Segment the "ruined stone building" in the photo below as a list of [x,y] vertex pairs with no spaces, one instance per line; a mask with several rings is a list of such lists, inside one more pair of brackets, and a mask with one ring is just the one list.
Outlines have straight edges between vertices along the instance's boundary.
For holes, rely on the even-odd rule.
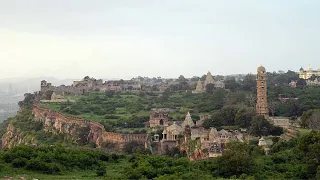
[[120,92],[122,90],[121,85],[118,81],[108,81],[104,83],[100,89],[100,91],[104,91],[105,92],[109,91]]
[[96,80],[95,78],[85,77],[83,80],[79,81],[74,81],[72,85],[74,87],[86,87],[90,88],[101,87],[103,83],[103,80],[102,79]]
[[[56,98],[61,99],[65,96],[69,95],[73,96],[76,95],[81,95],[87,92],[99,91],[102,92],[110,91],[119,92],[137,92],[142,90],[142,88],[141,84],[135,82],[129,81],[109,81],[105,82],[104,83],[102,79],[97,80],[93,78],[87,77],[80,81],[74,81],[72,85],[70,86],[60,85],[62,86],[54,86],[46,81],[45,80],[41,81],[41,89],[40,91],[42,100],[51,100],[55,99]],[[53,99],[51,97],[54,91],[54,94]]]
[[266,70],[263,66],[259,66],[257,70],[256,83],[257,81],[257,98],[256,111],[258,115],[268,116],[269,112],[268,108],[267,93],[267,74]]
[[177,141],[179,136],[183,134],[184,130],[180,125],[178,125],[174,122],[173,124],[167,127],[166,126],[163,132],[163,140],[166,141]]
[[197,83],[196,88],[193,92],[194,93],[202,93],[206,92],[206,86],[209,84],[213,84],[215,88],[225,88],[225,84],[221,81],[215,81],[213,78],[211,73],[209,71],[206,76],[206,78],[204,82],[201,82],[200,78]]
[[[63,98],[60,96],[71,95],[79,95],[84,94],[84,93],[98,90],[102,87],[103,83],[102,79],[98,80],[97,80],[93,78],[85,77],[83,80],[79,81],[74,81],[72,85],[70,86],[60,85],[62,86],[54,86],[50,83],[44,80],[41,81],[41,87],[40,91],[41,95],[41,99],[49,100],[53,100],[51,98],[53,91],[56,95],[60,95],[59,99]],[[54,96],[52,97],[56,97],[58,96]]]
[[123,84],[121,87],[121,91],[124,92],[130,92],[134,91],[137,92],[141,90],[142,90],[142,88],[141,84],[133,84],[127,83],[129,84]]
[[[186,116],[184,121],[180,125],[174,122],[172,125],[165,127],[162,134],[163,138],[160,143],[163,150],[168,149],[175,147],[179,147],[184,150],[186,150],[185,144],[188,144],[188,141],[195,141],[199,144],[195,147],[199,149],[197,151],[200,158],[216,157],[220,155],[224,150],[226,143],[230,141],[243,141],[243,134],[237,131],[231,132],[224,130],[219,131],[212,127],[209,131],[201,126],[197,126],[198,123],[194,123],[189,112],[188,112]],[[208,153],[206,154],[200,153],[205,149]],[[192,155],[191,154],[190,157],[197,158]]]
[[130,81],[125,81],[122,80],[118,81],[107,81],[100,87],[100,91],[106,92],[106,91],[123,92],[137,92],[142,90],[142,85],[139,83],[134,82]]
[[57,95],[59,95],[59,100],[60,99],[64,97],[66,95],[79,95],[83,94],[84,91],[85,93],[85,89],[81,88],[76,88],[72,86],[67,86],[63,85],[59,86],[54,86],[50,83],[44,80],[41,81],[41,86],[40,93],[41,99],[47,100],[51,100],[57,98],[58,98]]
[[320,86],[320,78],[315,78],[315,80],[311,81],[313,80],[306,80],[307,87],[308,86]]
[[213,116],[208,114],[202,114],[204,115],[200,115],[200,120],[198,121],[196,121],[196,126],[198,127],[202,127],[204,122],[206,119],[209,119]]
[[166,127],[170,124],[167,123],[169,123],[168,114],[158,111],[159,112],[154,112],[150,115],[149,120],[149,125],[151,128],[154,127]]
[[291,80],[290,84],[289,82],[289,86],[290,86],[294,88],[298,87],[297,86],[297,81]]

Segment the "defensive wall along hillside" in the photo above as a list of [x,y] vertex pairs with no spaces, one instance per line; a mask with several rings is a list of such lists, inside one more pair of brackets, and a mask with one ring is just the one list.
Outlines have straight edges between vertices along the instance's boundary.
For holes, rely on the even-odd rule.
[[89,128],[89,134],[87,135],[90,142],[94,142],[99,147],[101,147],[102,143],[107,142],[115,143],[121,148],[127,143],[132,141],[136,141],[140,143],[145,143],[147,140],[147,134],[133,134],[125,133],[107,132],[102,124],[95,122],[90,121],[80,117],[76,117],[62,114],[58,112],[35,105],[33,108],[33,112],[35,120],[44,122],[45,130],[49,130],[52,126],[58,133],[63,133],[72,135],[76,136],[78,128]]

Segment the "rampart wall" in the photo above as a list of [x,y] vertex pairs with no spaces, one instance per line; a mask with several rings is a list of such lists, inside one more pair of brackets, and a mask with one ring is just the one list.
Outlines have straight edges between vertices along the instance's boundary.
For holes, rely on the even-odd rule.
[[83,118],[64,115],[58,112],[53,111],[48,109],[39,107],[36,104],[33,108],[33,112],[35,120],[44,122],[45,128],[49,129],[52,127],[60,133],[66,133],[75,136],[77,135],[77,128],[82,127],[89,128],[89,134],[87,135],[90,142],[94,142],[99,147],[101,147],[102,143],[107,142],[115,143],[121,148],[127,143],[132,141],[136,141],[140,143],[145,143],[147,140],[147,134],[127,134],[123,133],[107,132],[104,127],[104,126],[99,123],[86,120]]
[[78,88],[70,86],[43,86],[42,88],[41,86],[41,91],[43,92],[47,91],[51,91],[55,92],[59,94],[66,93],[64,94],[79,95],[83,94],[84,90],[88,90],[87,89],[86,87],[80,88]]

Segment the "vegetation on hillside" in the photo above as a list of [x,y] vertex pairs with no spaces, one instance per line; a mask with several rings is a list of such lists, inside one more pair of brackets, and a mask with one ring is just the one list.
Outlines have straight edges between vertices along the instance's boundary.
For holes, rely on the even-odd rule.
[[[300,137],[287,141],[280,141],[274,144],[271,148],[270,155],[265,156],[263,149],[254,142],[249,143],[233,142],[227,144],[227,149],[222,156],[217,158],[198,162],[191,162],[185,158],[174,158],[165,156],[137,154],[127,155],[120,155],[94,151],[69,149],[58,146],[52,146],[34,147],[22,146],[0,152],[0,162],[1,160],[0,173],[1,176],[14,175],[9,172],[15,172],[14,169],[19,169],[29,174],[35,173],[44,174],[55,174],[57,178],[76,171],[81,174],[82,171],[97,172],[89,178],[101,176],[114,179],[214,179],[218,178],[259,179],[315,179],[320,177],[320,141],[320,133],[314,131]],[[79,177],[84,179],[88,178],[87,176]]]
[[[60,103],[45,103],[41,105],[68,115],[83,117],[86,119],[99,122],[105,126],[106,130],[111,131],[144,132],[146,131],[144,123],[148,121],[151,108],[164,107],[174,110],[168,114],[171,120],[183,120],[187,111],[190,111],[194,121],[199,120],[199,115],[204,114],[212,114],[214,124],[207,124],[213,125],[218,128],[222,126],[237,126],[249,128],[251,125],[251,120],[255,110],[255,97],[253,85],[251,84],[252,88],[247,88],[252,91],[243,91],[231,92],[221,89],[217,89],[210,93],[198,94],[193,94],[190,92],[173,92],[169,90],[160,95],[149,93],[141,93],[138,95],[127,93],[91,93],[78,97],[75,103],[70,102]],[[309,109],[315,109],[320,108],[320,87],[292,88],[285,85],[268,87],[270,116],[282,116],[291,117],[295,119],[300,116]],[[282,101],[278,97],[286,97],[290,99]],[[222,116],[223,120],[217,120]]]
[[[0,177],[15,175],[18,171],[27,174],[37,174],[49,179],[53,177],[64,177],[70,174],[84,174],[80,178],[89,179],[105,177],[111,179],[215,179],[219,178],[258,179],[311,179],[320,178],[320,133],[315,131],[310,132],[305,131],[300,137],[285,141],[280,140],[276,137],[274,143],[271,147],[269,156],[265,156],[262,148],[257,146],[257,141],[245,142],[231,142],[221,157],[198,162],[190,162],[178,148],[173,148],[166,156],[150,155],[150,151],[146,150],[135,142],[127,143],[124,149],[125,155],[114,154],[97,151],[94,143],[89,143],[80,137],[71,137],[67,135],[44,132],[42,122],[34,121],[31,109],[35,98],[34,94],[26,94],[25,99],[19,103],[22,110],[17,116],[9,119],[5,124],[0,126],[0,133],[4,133],[8,122],[12,123],[18,135],[24,137],[23,142],[31,146],[20,146],[0,152]],[[261,116],[255,116],[255,77],[249,74],[241,80],[237,80],[231,77],[225,80],[227,90],[211,87],[205,94],[192,94],[190,90],[193,89],[183,76],[179,77],[179,84],[173,85],[161,94],[153,92],[142,92],[138,94],[109,92],[103,93],[95,92],[76,97],[67,97],[77,102],[53,103],[44,103],[40,105],[68,115],[77,116],[103,124],[108,131],[146,132],[144,123],[148,120],[151,108],[164,107],[173,109],[170,113],[170,120],[183,120],[187,111],[191,111],[193,120],[199,120],[199,115],[211,113],[212,117],[204,122],[205,128],[214,127],[219,129],[227,127],[246,128],[251,135],[258,136],[273,135],[277,136],[283,133],[282,128],[276,127],[271,124]],[[297,80],[297,74],[290,71],[286,73],[268,73],[268,97],[271,116],[289,116],[294,120],[300,115],[302,128],[308,128],[319,130],[320,87],[306,87],[302,79],[298,80],[297,88],[288,87],[288,81]],[[116,144],[108,143],[102,144],[103,150],[113,149]]]

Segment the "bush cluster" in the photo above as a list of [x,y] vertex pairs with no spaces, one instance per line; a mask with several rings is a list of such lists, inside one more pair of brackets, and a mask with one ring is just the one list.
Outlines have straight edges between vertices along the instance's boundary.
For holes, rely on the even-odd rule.
[[96,169],[100,176],[104,175],[102,170],[105,166],[104,165],[105,162],[112,162],[116,163],[120,159],[125,157],[114,154],[109,154],[97,151],[81,150],[69,149],[57,146],[48,146],[36,148],[27,146],[19,146],[9,150],[7,150],[1,153],[1,159],[6,163],[10,163],[13,168],[24,168],[28,170],[42,173],[51,174],[58,174],[66,170],[80,169],[84,170],[89,169]]

